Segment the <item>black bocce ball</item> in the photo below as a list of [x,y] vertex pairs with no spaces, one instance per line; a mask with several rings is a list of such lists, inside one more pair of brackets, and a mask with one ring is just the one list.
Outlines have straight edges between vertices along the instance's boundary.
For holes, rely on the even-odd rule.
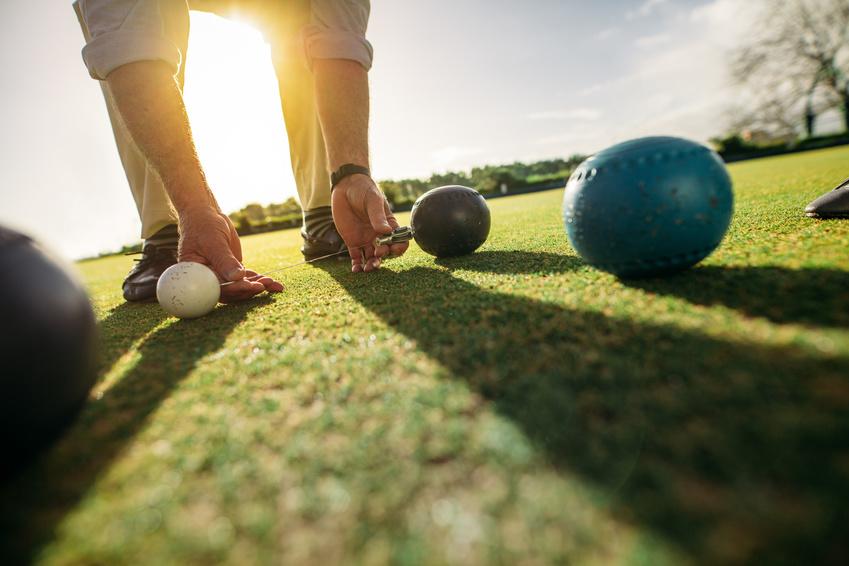
[[426,252],[437,257],[450,257],[468,254],[479,248],[486,240],[489,234],[491,222],[490,212],[484,198],[474,189],[462,186],[445,186],[430,190],[418,198],[412,209],[411,225],[416,243]]
[[80,409],[97,377],[97,331],[95,317],[85,291],[71,272],[28,237],[14,231],[0,227],[0,342],[0,357],[4,366],[0,376],[0,435],[4,448],[14,452],[32,452],[55,435]]

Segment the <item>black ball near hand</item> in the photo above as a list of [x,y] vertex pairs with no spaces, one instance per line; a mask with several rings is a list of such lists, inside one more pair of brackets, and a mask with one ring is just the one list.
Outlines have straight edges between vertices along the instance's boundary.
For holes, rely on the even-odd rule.
[[96,340],[97,334],[95,317],[85,292],[74,276],[30,239],[16,232],[0,227],[0,326],[3,338],[0,342],[0,357],[5,365],[0,375],[0,439],[5,449],[15,452],[30,452],[52,436],[82,406],[97,376]]
[[450,257],[468,254],[479,248],[486,240],[489,234],[491,222],[490,212],[485,200],[476,190],[461,186],[446,186],[431,190],[419,197],[412,208],[411,225],[416,243],[426,252],[437,257]]

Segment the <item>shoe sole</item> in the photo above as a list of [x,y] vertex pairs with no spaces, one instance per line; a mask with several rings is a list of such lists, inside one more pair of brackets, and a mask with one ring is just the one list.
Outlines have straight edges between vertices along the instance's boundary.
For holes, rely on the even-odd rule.
[[817,213],[807,212],[809,213],[805,213],[805,217],[823,220],[838,219],[849,219],[849,213],[841,214],[829,214],[825,215]]
[[129,298],[125,296],[123,297],[126,302],[133,303],[152,303],[157,301],[156,295],[139,298]]
[[128,302],[135,303],[144,303],[153,302],[157,301],[155,289],[151,292],[147,292],[136,297],[132,295],[128,298],[127,294],[122,291],[123,298]]

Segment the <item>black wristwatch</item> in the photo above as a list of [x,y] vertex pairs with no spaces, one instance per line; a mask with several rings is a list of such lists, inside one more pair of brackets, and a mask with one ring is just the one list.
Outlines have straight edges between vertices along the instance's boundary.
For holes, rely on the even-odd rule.
[[355,174],[362,174],[371,177],[371,173],[368,168],[354,164],[349,163],[341,166],[341,167],[331,174],[331,191],[345,178]]

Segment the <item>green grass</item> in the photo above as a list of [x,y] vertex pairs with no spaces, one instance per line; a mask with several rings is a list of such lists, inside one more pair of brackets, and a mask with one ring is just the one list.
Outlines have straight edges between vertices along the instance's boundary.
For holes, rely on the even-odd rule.
[[[839,562],[849,556],[845,534],[849,475],[849,222],[816,222],[800,216],[803,205],[848,174],[849,150],[842,148],[732,165],[737,197],[735,220],[723,247],[697,268],[667,279],[626,283],[585,266],[570,248],[561,226],[558,191],[491,201],[494,228],[487,244],[473,256],[438,262],[416,249],[375,275],[354,277],[341,262],[283,272],[287,293],[217,310],[205,319],[184,322],[164,317],[157,305],[123,304],[119,287],[130,261],[119,256],[80,264],[96,306],[103,334],[103,375],[85,411],[63,438],[2,492],[1,554],[51,564],[363,563],[440,564]],[[299,260],[296,230],[245,238],[248,263],[262,271]]]

